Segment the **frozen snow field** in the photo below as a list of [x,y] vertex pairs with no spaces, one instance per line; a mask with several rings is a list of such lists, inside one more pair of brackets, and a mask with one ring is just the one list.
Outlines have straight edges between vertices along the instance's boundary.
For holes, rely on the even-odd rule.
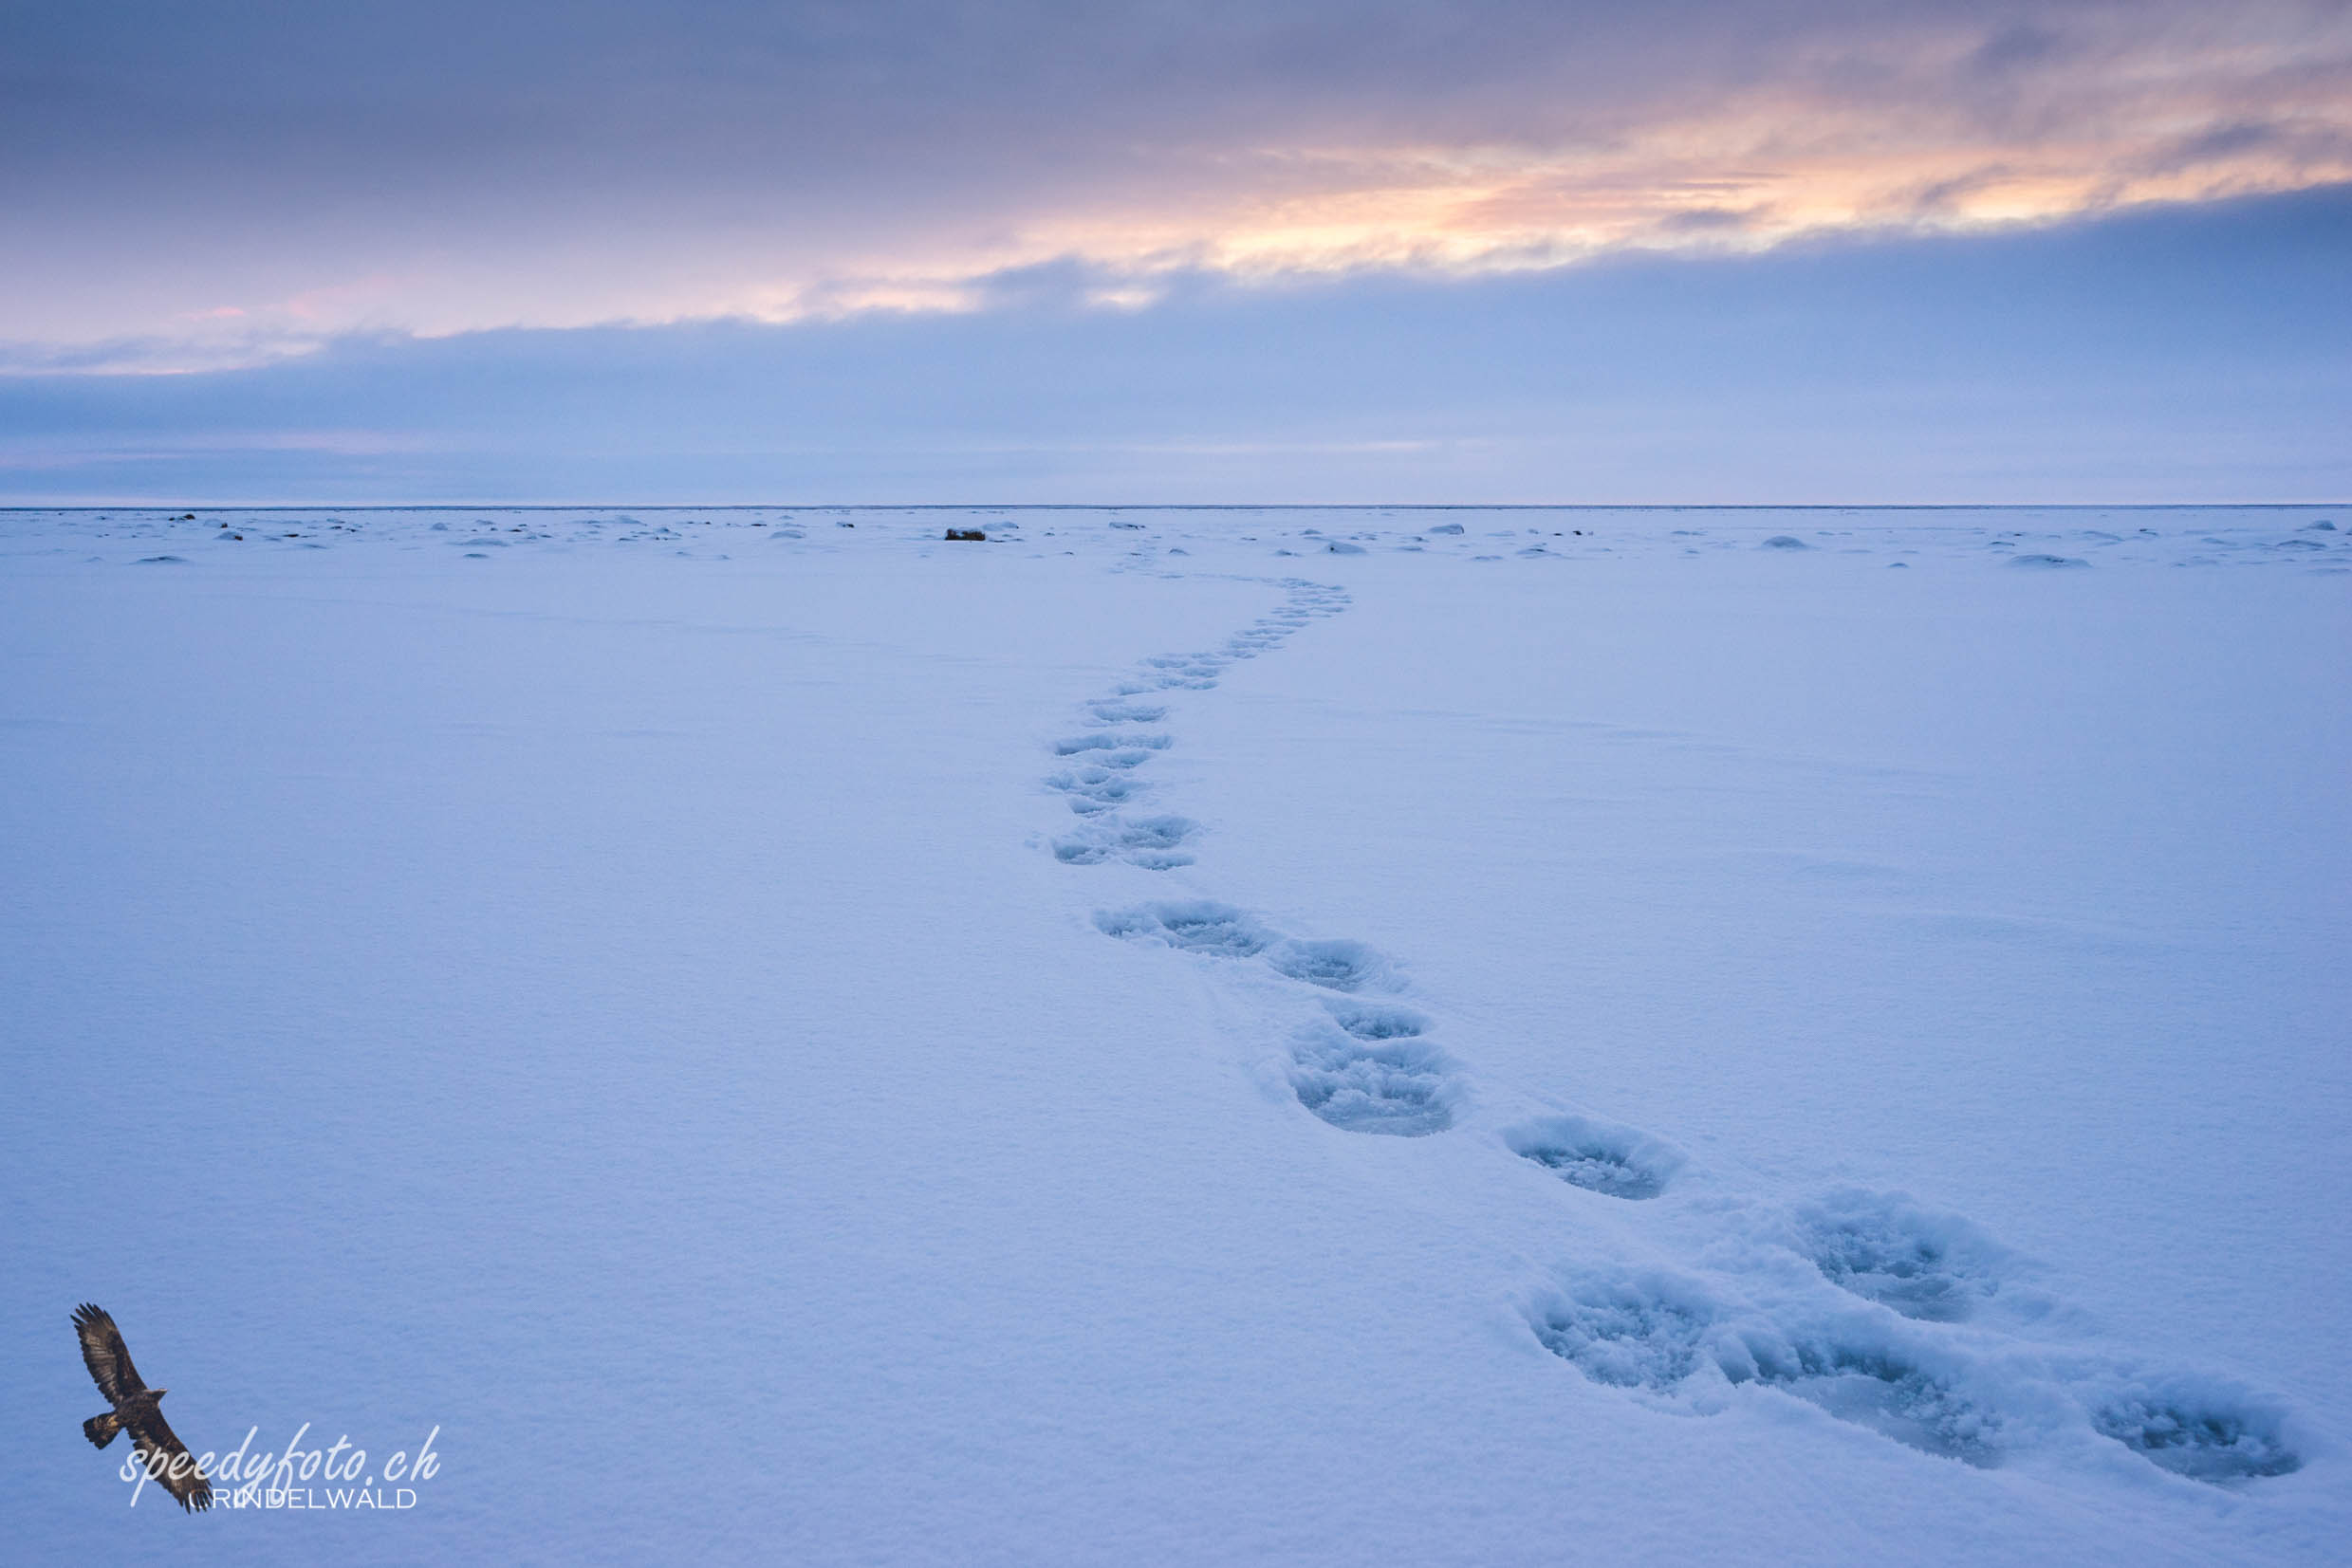
[[[2351,509],[2098,510],[616,510],[0,513],[0,1438],[14,1466],[11,1561],[269,1563],[2324,1564],[2352,1552],[2352,1028]],[[67,1322],[77,1301],[104,1305],[193,1449],[340,1450],[358,1474],[187,1518],[77,1430],[100,1408]],[[390,1478],[430,1434],[435,1473]]]

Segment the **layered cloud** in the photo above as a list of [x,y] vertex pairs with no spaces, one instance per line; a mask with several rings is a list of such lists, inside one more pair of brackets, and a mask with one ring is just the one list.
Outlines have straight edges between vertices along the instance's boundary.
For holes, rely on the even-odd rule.
[[179,5],[26,8],[0,89],[0,197],[20,235],[0,305],[0,338],[17,367],[170,369],[260,360],[358,330],[422,332],[737,317],[782,323],[869,311],[985,309],[1049,263],[1083,276],[1097,306],[1130,309],[1201,273],[1269,285],[1350,274],[1477,275],[1548,268],[1627,249],[1739,253],[1827,234],[1972,231],[2051,222],[2151,202],[2196,202],[2352,180],[2352,6],[2306,1],[1867,5],[1676,0],[1639,7],[1565,3],[1029,3],[362,6],[316,1],[205,16]]
[[867,313],[774,325],[742,322],[347,339],[262,366],[184,376],[0,376],[0,501],[565,503],[1400,501],[1885,502],[2320,500],[2352,493],[2351,298],[2342,282],[2352,241],[2352,187],[1966,235],[1896,236],[1707,257],[1633,254],[1569,268],[1458,278],[1368,272],[1301,287],[1266,286],[1214,274],[1172,274],[1148,310],[1091,308],[1102,277],[1068,264],[997,281],[982,310]]

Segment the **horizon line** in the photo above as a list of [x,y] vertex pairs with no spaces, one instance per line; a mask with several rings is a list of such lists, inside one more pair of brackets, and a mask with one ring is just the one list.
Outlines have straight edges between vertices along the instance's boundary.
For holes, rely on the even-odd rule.
[[1830,510],[1909,511],[2028,509],[2038,510],[2138,510],[2352,508],[2352,499],[2306,500],[2001,502],[1153,502],[710,503],[583,502],[361,502],[271,503],[142,501],[0,504],[0,513],[182,509],[194,511],[565,511],[586,510],[688,511],[1103,511],[1511,510],[1799,511]]

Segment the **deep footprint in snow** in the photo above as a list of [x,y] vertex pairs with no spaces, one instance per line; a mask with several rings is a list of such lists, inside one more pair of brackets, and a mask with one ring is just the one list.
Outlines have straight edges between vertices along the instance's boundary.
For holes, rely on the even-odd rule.
[[1067,864],[1096,864],[1117,858],[1149,870],[1166,870],[1193,863],[1193,857],[1179,848],[1199,832],[1199,824],[1180,816],[1165,815],[1130,820],[1100,818],[1091,831],[1056,840],[1053,848],[1057,858]]
[[1231,661],[1224,656],[1200,655],[1155,656],[1141,661],[1155,686],[1161,689],[1209,690],[1215,687],[1222,673]]
[[1915,1319],[1942,1322],[1965,1321],[2000,1290],[2012,1255],[1973,1225],[1956,1215],[1928,1210],[1902,1194],[1843,1190],[1799,1209],[1794,1218],[1800,1247],[1832,1284]]
[[1760,1320],[1733,1320],[1698,1282],[1656,1273],[1590,1280],[1540,1304],[1529,1318],[1538,1340],[1597,1382],[1669,1394],[1696,1375],[1772,1388],[1804,1399],[1832,1415],[1924,1452],[1986,1467],[1998,1464],[2001,1418],[1964,1393],[1956,1368],[1937,1369],[1927,1356],[1885,1337],[1832,1331],[1791,1337]]
[[1328,1124],[1348,1132],[1419,1137],[1452,1127],[1458,1095],[1454,1063],[1442,1051],[1415,1035],[1365,1041],[1335,1024],[1310,1025],[1293,1044],[1288,1077],[1300,1104]]
[[1151,904],[1128,911],[1098,913],[1094,923],[1106,934],[1126,940],[1157,940],[1181,950],[1227,958],[1244,958],[1258,954],[1277,939],[1247,913],[1223,904],[1203,900]]
[[1998,1463],[1999,1418],[1963,1395],[1950,1377],[1932,1371],[1899,1351],[1825,1340],[1793,1345],[1787,1355],[1759,1354],[1756,1358],[1757,1380],[1808,1400],[1832,1415],[1929,1453],[1987,1468]]
[[1199,824],[1184,817],[1174,815],[1162,815],[1121,822],[1117,825],[1117,840],[1120,848],[1127,851],[1162,852],[1173,850],[1198,833]]
[[1330,990],[1351,993],[1387,981],[1390,966],[1377,951],[1361,942],[1345,939],[1315,941],[1287,940],[1267,952],[1267,962],[1285,976]]
[[1563,1116],[1529,1123],[1506,1132],[1503,1138],[1512,1151],[1578,1188],[1617,1198],[1638,1200],[1658,1197],[1682,1162],[1682,1157],[1663,1144],[1637,1133],[1578,1116]]
[[1107,755],[1133,754],[1132,760],[1119,766],[1131,766],[1145,759],[1150,752],[1168,749],[1172,739],[1164,734],[1138,732],[1115,732],[1107,730],[1056,741],[1053,748],[1056,755],[1067,758],[1083,756],[1093,762],[1104,761]]
[[2224,1486],[2290,1473],[2302,1467],[2302,1457],[2283,1437],[2284,1414],[2265,1402],[2233,1396],[2226,1393],[2143,1389],[2107,1402],[2093,1413],[2093,1425],[2102,1434],[2122,1443],[2158,1467],[2195,1480]]
[[1704,1349],[1714,1332],[1715,1309],[1697,1288],[1659,1275],[1633,1279],[1590,1282],[1540,1306],[1530,1319],[1539,1342],[1599,1383],[1662,1393],[1674,1389],[1697,1371]]
[[1106,726],[1127,723],[1145,724],[1157,723],[1165,718],[1168,710],[1164,705],[1131,702],[1106,698],[1088,705],[1089,711],[1096,720]]
[[1143,747],[1128,746],[1093,748],[1075,748],[1065,755],[1075,756],[1083,765],[1090,767],[1124,770],[1133,768],[1149,760],[1154,751]]
[[1071,810],[1082,815],[1100,813],[1140,795],[1144,786],[1120,769],[1091,765],[1049,777],[1046,781],[1048,786],[1067,794]]
[[1325,1009],[1340,1027],[1360,1041],[1384,1041],[1416,1038],[1428,1032],[1429,1021],[1415,1010],[1395,1005],[1334,998],[1325,1001]]

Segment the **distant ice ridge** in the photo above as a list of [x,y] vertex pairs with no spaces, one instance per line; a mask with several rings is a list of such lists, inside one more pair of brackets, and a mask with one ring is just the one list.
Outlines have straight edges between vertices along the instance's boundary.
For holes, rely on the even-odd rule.
[[[1316,559],[1336,569],[1347,559],[1407,551],[1436,561],[1530,561],[1546,570],[1622,554],[1702,558],[1725,551],[1784,552],[1814,570],[1835,556],[1885,554],[1912,558],[1884,564],[1999,563],[2049,570],[2120,564],[2192,567],[2278,565],[2324,575],[2352,574],[2352,545],[2338,516],[2310,516],[2316,508],[1946,507],[1927,516],[1856,508],[1446,508],[1432,522],[1421,508],[1355,508],[1344,536],[1305,520],[1330,513],[1248,509],[1253,532],[1205,530],[1204,518],[1230,524],[1232,511],[1155,508],[1090,517],[1051,510],[1018,519],[1003,508],[969,508],[959,518],[1028,551],[1057,554],[1077,531],[1120,549],[1112,571],[1149,571],[1237,543],[1263,558]],[[564,552],[589,545],[709,560],[777,560],[860,545],[927,548],[939,538],[935,509],[795,507],[528,508],[482,512],[445,508],[227,508],[192,512],[148,508],[23,508],[1,537],[85,544],[122,564],[211,565],[227,560],[329,550],[447,548],[460,559],[495,563],[516,550]],[[1471,527],[1456,511],[1514,526]]]

